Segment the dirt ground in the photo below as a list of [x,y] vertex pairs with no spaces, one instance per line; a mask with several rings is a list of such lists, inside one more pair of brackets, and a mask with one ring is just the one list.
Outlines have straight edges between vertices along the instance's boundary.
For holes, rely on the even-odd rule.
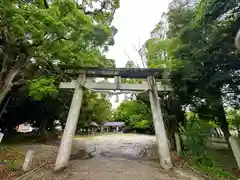
[[[199,180],[203,179],[191,171],[184,169],[175,167],[172,171],[165,171],[159,167],[154,136],[116,134],[112,135],[99,136],[88,138],[82,138],[74,137],[72,156],[68,166],[65,170],[57,173],[53,173],[54,162],[56,158],[58,147],[58,145],[26,145],[21,147],[21,151],[25,152],[29,149],[33,149],[35,152],[34,162],[38,162],[35,165],[36,166],[46,161],[50,162],[36,171],[25,176],[23,180],[97,180],[118,180],[122,179],[137,180],[187,180]],[[89,152],[94,151],[93,156],[87,159],[83,159],[81,154],[79,154],[83,149]],[[33,163],[32,168],[34,167]]]

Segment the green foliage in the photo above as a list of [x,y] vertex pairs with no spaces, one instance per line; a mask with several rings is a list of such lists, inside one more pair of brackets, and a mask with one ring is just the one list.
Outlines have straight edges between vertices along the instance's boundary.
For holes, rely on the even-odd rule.
[[[64,62],[73,63],[77,63],[80,65],[84,63],[88,64],[92,55],[98,55],[95,47],[102,44],[107,40],[109,34],[112,30],[101,24],[93,25],[93,20],[82,11],[78,9],[75,2],[72,0],[70,1],[53,1],[48,9],[42,9],[33,4],[23,2],[19,4],[19,8],[17,8],[15,3],[7,3],[9,7],[5,7],[6,3],[4,0],[0,5],[3,16],[1,24],[6,24],[10,31],[7,35],[13,40],[20,39],[24,41],[26,38],[26,34],[31,43],[27,44],[24,44],[28,50],[32,52],[30,56],[41,62],[47,60],[52,61],[57,59],[64,63]],[[92,61],[96,61],[97,59],[93,58]],[[87,52],[90,57],[86,56]]]
[[231,180],[237,180],[237,177],[230,172],[226,170],[219,166],[219,165],[215,159],[214,160],[212,156],[207,155],[207,156],[201,158],[201,159],[198,157],[190,157],[189,164],[197,169],[201,172],[205,174],[209,177],[214,180],[220,180],[224,179]]
[[40,77],[38,78],[33,80],[29,80],[28,82],[29,96],[33,97],[36,100],[40,100],[48,97],[55,96],[58,94],[58,90],[55,85],[55,80],[51,78],[44,77]]
[[[122,84],[123,83],[136,84],[140,83],[141,85],[142,81],[141,79],[126,78],[123,79],[121,79]],[[141,68],[139,66],[134,63],[134,61],[130,60],[128,60],[125,65],[125,68]]]
[[[47,120],[47,128],[52,128],[54,120],[59,119],[64,123],[66,120],[72,96],[72,91],[58,92],[57,86],[60,81],[68,81],[75,77],[70,77],[62,72],[62,68],[74,67],[73,71],[81,67],[115,67],[115,61],[111,59],[107,59],[103,52],[107,51],[108,47],[114,44],[113,36],[117,33],[117,29],[111,25],[115,11],[119,6],[119,0],[110,0],[96,1],[94,0],[79,2],[77,4],[75,0],[54,0],[50,2],[41,0],[31,1],[4,0],[0,2],[0,10],[1,14],[0,23],[0,67],[0,103],[4,100],[5,96],[14,88],[7,113],[4,114],[5,121],[1,123],[1,127],[5,127],[11,130],[15,125],[28,121],[38,127]],[[100,122],[104,119],[109,119],[111,114],[109,101],[102,98],[98,99],[94,94],[91,102],[85,103],[82,111],[86,111],[85,117],[83,114],[82,121],[88,121],[95,120]],[[27,82],[27,90],[25,85],[20,91],[12,86],[20,87]],[[84,102],[88,102],[88,97],[84,97]]]
[[[234,1],[217,1],[205,0],[189,2],[185,5],[179,6],[177,2],[173,0],[169,6],[168,12],[163,15],[161,20],[152,32],[152,36],[145,44],[147,63],[149,67],[160,67],[165,69],[165,78],[169,78],[174,89],[174,93],[181,103],[181,105],[190,107],[202,117],[200,118],[209,121],[210,119],[217,122],[221,127],[227,139],[229,135],[228,126],[223,105],[233,106],[239,104],[239,85],[239,53],[234,46],[234,39],[238,30],[239,26],[240,17],[238,12],[240,7],[238,3]],[[229,94],[233,97],[228,99]]]
[[[36,73],[43,72],[54,76],[59,79],[67,79],[65,75],[58,67],[66,67],[70,66],[76,68],[80,67],[93,66],[98,67],[100,66],[111,67],[115,64],[113,60],[107,58],[101,53],[114,43],[113,38],[117,31],[116,28],[110,26],[116,9],[119,7],[119,0],[97,2],[95,1],[89,1],[78,3],[74,0],[62,0],[64,1],[55,0],[51,1],[48,5],[42,1],[12,1],[4,0],[0,2],[0,10],[1,14],[0,23],[1,27],[0,32],[1,47],[0,56],[1,61],[0,82],[0,104],[6,95],[4,88],[8,91],[14,86],[21,84],[32,78]],[[98,3],[101,8],[99,9],[92,5]],[[38,98],[44,97],[41,94]],[[94,11],[88,11],[90,9]]]
[[[151,38],[147,40],[144,46],[146,53],[147,63],[149,67],[159,67],[165,70],[164,78],[169,78],[174,90],[174,98],[178,99],[181,105],[195,112],[186,114],[187,121],[183,123],[185,130],[185,146],[189,149],[188,154],[195,164],[216,179],[221,179],[222,176],[229,179],[234,179],[228,173],[224,172],[206,151],[205,141],[209,134],[209,127],[215,127],[219,124],[227,140],[229,136],[228,124],[223,106],[238,106],[239,102],[239,59],[240,55],[234,45],[234,40],[239,28],[240,17],[239,11],[240,7],[238,2],[225,0],[221,1],[204,0],[196,1],[189,1],[184,5],[179,5],[176,0],[172,0],[169,6],[168,12],[163,14],[162,18],[151,34]],[[238,114],[232,112],[228,114],[228,121],[234,125],[238,118]]]
[[[5,129],[9,132],[15,132],[14,128],[18,125],[27,122],[31,124],[35,127],[41,127],[41,131],[44,128],[48,129],[53,130],[53,125],[54,121],[60,118],[61,113],[64,113],[68,110],[62,111],[62,106],[64,106],[58,98],[52,96],[52,92],[51,88],[50,91],[43,88],[43,91],[38,90],[46,85],[38,87],[34,81],[33,85],[32,96],[29,95],[30,92],[28,87],[24,85],[21,89],[16,89],[9,98],[9,102],[7,105],[7,111],[2,114],[2,118],[5,120],[0,123],[1,128]],[[25,137],[26,141],[28,139]]]
[[91,122],[95,122],[99,124],[100,126],[103,122],[108,121],[109,121],[112,119],[112,115],[111,102],[102,94],[85,91],[84,96],[84,98],[80,114],[78,127],[88,126]]
[[205,147],[206,139],[209,137],[210,133],[210,129],[212,128],[209,123],[205,122],[206,121],[201,121],[195,116],[193,116],[187,121],[184,133],[185,139],[184,143],[186,148],[190,151],[192,155],[197,156],[203,156],[205,153]]
[[113,118],[117,121],[122,121],[126,122],[127,126],[130,128],[135,129],[133,128],[143,129],[147,129],[151,127],[152,123],[151,111],[147,105],[138,100],[133,100],[135,101],[123,101],[117,108],[114,115],[115,117]]
[[136,121],[135,126],[133,127],[141,129],[146,129],[150,127],[152,122],[148,120],[139,120],[141,121]]
[[[57,97],[51,93],[57,93],[54,89],[48,87],[56,87],[52,83],[55,81],[50,81],[50,79],[41,78],[29,82],[30,85],[26,87],[25,86],[21,88],[13,94],[8,104],[7,112],[3,114],[4,121],[0,123],[1,128],[6,129],[10,132],[12,130],[18,125],[27,122],[31,124],[35,127],[41,128],[41,130],[48,129],[48,137],[52,136],[51,132],[54,132],[54,121],[59,120],[63,126],[65,125],[70,107],[73,94],[73,90],[61,91],[58,92]],[[89,125],[93,121],[101,125],[104,121],[108,121],[112,120],[112,112],[110,100],[103,95],[96,93],[85,91],[79,119],[78,124],[78,128]],[[31,134],[30,135],[33,139],[27,137],[27,133],[23,138],[27,141],[32,141],[34,138],[36,141],[36,137]],[[10,138],[15,139],[12,135]]]
[[169,39],[165,40],[158,37],[154,37],[150,39],[145,43],[145,47],[147,51],[147,63],[148,67],[153,68],[159,68],[168,69],[170,70],[181,65],[181,61],[179,61],[176,59],[172,58],[172,50],[174,49],[176,42],[176,40]]
[[[233,41],[236,31],[236,24],[238,21],[238,16],[233,12],[228,16],[236,18],[222,18],[230,8],[239,8],[237,4],[229,1],[228,2],[224,2],[225,6],[222,10],[218,9],[223,4],[219,1],[214,1],[202,0],[194,5],[192,9],[190,6],[182,7],[172,7],[168,13],[170,26],[174,28],[169,32],[175,31],[168,35],[168,38],[179,38],[178,46],[174,48],[173,57],[182,61],[183,66],[178,67],[177,70],[172,73],[172,82],[176,88],[176,91],[181,94],[181,98],[188,99],[188,103],[192,103],[196,106],[199,105],[199,100],[205,98],[209,104],[214,103],[220,99],[219,96],[223,95],[220,89],[225,85],[229,84],[232,87],[228,90],[232,91],[235,85],[234,71],[238,65],[239,53],[235,50]],[[181,21],[188,15],[187,21]],[[174,27],[180,27],[176,32]],[[193,99],[193,96],[200,98],[198,99]],[[177,13],[181,11],[181,15]],[[210,16],[214,14],[214,17]]]
[[235,128],[239,130],[240,132],[240,112],[237,110],[230,110],[228,111],[227,112],[227,118],[230,125]]
[[188,158],[188,163],[192,166],[211,177],[213,179],[217,179],[215,180],[222,179],[236,179],[236,177],[232,175],[233,174],[228,171],[224,170],[219,164],[216,159],[213,155],[209,153],[208,149],[206,146],[207,139],[210,135],[211,129],[216,125],[205,121],[201,121],[194,113],[188,113],[192,115],[190,115],[188,120],[187,121],[185,129],[183,133],[184,139],[184,146],[188,149],[184,152],[186,157]]

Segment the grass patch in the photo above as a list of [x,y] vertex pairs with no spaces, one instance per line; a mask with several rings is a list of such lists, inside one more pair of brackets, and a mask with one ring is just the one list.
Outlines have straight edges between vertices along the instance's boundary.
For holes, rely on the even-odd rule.
[[[25,155],[22,151],[21,149],[22,145],[29,144],[48,142],[49,141],[44,140],[41,136],[34,133],[14,133],[10,134],[5,134],[3,138],[2,142],[0,146],[0,179],[3,179],[10,175],[14,173],[19,173],[21,169],[24,162]],[[56,135],[52,133],[49,133],[49,140],[51,141],[57,139]]]
[[183,134],[185,138],[183,138],[184,147],[186,148],[184,155],[189,165],[204,174],[210,177],[210,179],[217,180],[237,180],[238,174],[232,171],[232,167],[238,167],[234,164],[229,165],[229,161],[235,162],[233,154],[230,149],[225,147],[224,143],[216,141],[214,143],[209,140],[210,135],[210,131],[212,126],[209,122],[200,120],[198,117],[195,116],[191,119],[189,119],[184,130],[183,129]]
[[211,178],[211,179],[216,180],[237,180],[237,177],[229,171],[225,170],[222,168],[218,166],[214,165],[215,166],[210,166],[203,163],[199,163],[198,160],[192,160],[191,162],[190,160],[190,165],[194,167],[199,171],[205,174]]
[[24,154],[19,151],[15,146],[10,146],[4,145],[0,147],[0,165],[6,170],[11,171],[20,170],[22,165],[24,161]]
[[184,155],[189,166],[192,167],[202,173],[214,180],[237,180],[239,175],[240,175],[235,162],[234,157],[232,157],[231,151],[230,149],[222,151],[221,151],[214,149],[206,149],[206,153],[204,155],[200,156],[192,156],[186,153]]
[[210,157],[212,157],[215,162],[225,171],[226,171],[230,172],[238,177],[240,177],[240,171],[239,171],[237,163],[232,151],[230,148],[219,149],[211,148],[207,148],[207,151]]

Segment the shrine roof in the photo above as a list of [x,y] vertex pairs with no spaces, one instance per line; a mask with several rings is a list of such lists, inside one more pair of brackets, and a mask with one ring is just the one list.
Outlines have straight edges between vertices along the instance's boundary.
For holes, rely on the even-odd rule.
[[107,122],[102,126],[124,126],[125,124],[125,122]]

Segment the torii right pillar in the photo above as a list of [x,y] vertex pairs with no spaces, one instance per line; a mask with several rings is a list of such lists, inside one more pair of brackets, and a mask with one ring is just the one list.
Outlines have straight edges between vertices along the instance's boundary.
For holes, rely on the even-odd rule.
[[151,76],[147,78],[150,90],[149,91],[149,99],[150,99],[152,115],[154,126],[156,136],[156,140],[158,148],[158,152],[160,160],[160,164],[164,169],[168,170],[172,168],[172,164],[169,147],[165,128],[164,124],[163,117],[161,109],[160,102],[156,85],[156,81],[154,77],[152,76]]

